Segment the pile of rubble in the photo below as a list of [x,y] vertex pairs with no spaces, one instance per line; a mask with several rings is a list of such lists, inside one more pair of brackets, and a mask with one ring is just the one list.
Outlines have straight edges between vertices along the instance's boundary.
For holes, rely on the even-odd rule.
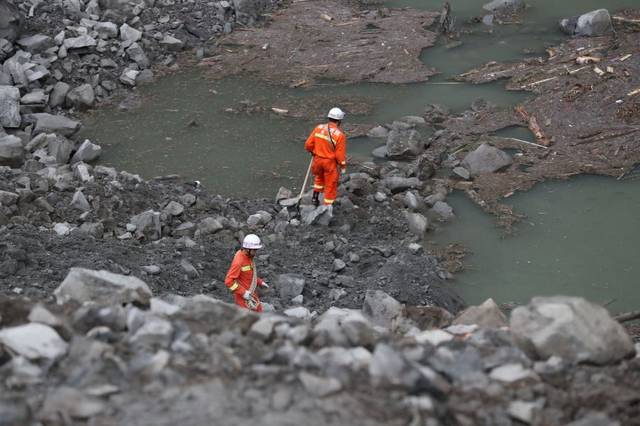
[[513,311],[509,321],[491,299],[456,316],[435,307],[406,307],[381,291],[368,291],[361,309],[331,308],[318,316],[309,316],[303,307],[277,314],[258,315],[204,295],[154,297],[146,283],[134,277],[74,267],[55,291],[57,304],[41,304],[22,299],[1,299],[0,347],[0,425],[48,424],[137,425],[215,424],[224,412],[225,424],[246,424],[254,420],[271,424],[423,424],[430,425],[459,424],[569,424],[573,426],[596,424],[632,424],[638,417],[640,359],[627,333],[604,309],[579,298],[539,298]]

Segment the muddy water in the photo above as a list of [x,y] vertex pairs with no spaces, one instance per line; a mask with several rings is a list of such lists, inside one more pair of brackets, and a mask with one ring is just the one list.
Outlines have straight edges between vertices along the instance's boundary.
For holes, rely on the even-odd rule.
[[[282,185],[296,190],[301,184],[309,157],[303,149],[303,142],[314,124],[306,120],[287,118],[268,112],[242,112],[242,102],[247,101],[261,105],[279,107],[284,99],[313,102],[316,97],[346,96],[365,97],[375,106],[370,116],[352,117],[356,121],[374,124],[390,122],[404,115],[420,115],[427,104],[434,103],[446,104],[452,111],[461,112],[475,99],[483,98],[503,108],[523,101],[525,94],[504,91],[499,83],[480,86],[437,84],[391,85],[369,84],[346,86],[326,86],[305,90],[269,86],[247,78],[230,78],[220,81],[207,80],[197,69],[160,79],[156,84],[140,89],[142,106],[124,112],[115,108],[105,108],[84,120],[86,127],[82,135],[105,147],[105,153],[101,161],[121,169],[141,174],[145,178],[169,174],[177,174],[202,181],[209,190],[230,196],[272,197]],[[371,151],[379,145],[379,141],[358,137],[350,142],[349,155],[362,160],[369,159]],[[230,108],[241,112],[227,112]]]
[[461,194],[453,194],[448,200],[456,212],[456,219],[430,236],[430,244],[444,245],[454,242],[461,243],[472,252],[466,259],[466,270],[456,276],[455,285],[467,303],[478,303],[491,296],[499,302],[526,303],[532,296],[562,294],[583,296],[595,302],[609,303],[609,309],[615,312],[635,310],[640,306],[640,294],[638,287],[640,268],[637,245],[640,240],[640,180],[619,182],[614,179],[594,176],[583,176],[566,181],[541,183],[526,193],[519,193],[506,201],[518,211],[527,215],[527,219],[517,226],[515,236],[506,236],[495,228],[494,220]]

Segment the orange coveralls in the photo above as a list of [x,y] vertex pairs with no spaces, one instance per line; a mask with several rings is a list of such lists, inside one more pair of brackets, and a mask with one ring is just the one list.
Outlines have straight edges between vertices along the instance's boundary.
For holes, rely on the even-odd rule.
[[[249,291],[253,276],[255,266],[253,261],[244,250],[238,250],[235,255],[225,278],[225,284],[234,295],[236,305],[244,308],[251,309],[247,303],[248,301],[243,298],[244,294]],[[264,280],[257,278],[257,283],[256,290],[252,296],[253,300],[257,302],[257,306],[254,310],[257,312],[262,312],[263,308],[258,296],[257,288],[263,285]]]
[[305,143],[305,149],[314,155],[312,169],[315,178],[313,187],[315,191],[324,193],[324,204],[329,205],[333,204],[337,196],[337,191],[339,178],[338,165],[343,171],[346,167],[346,136],[338,127],[335,123],[330,123],[317,125],[307,139]]

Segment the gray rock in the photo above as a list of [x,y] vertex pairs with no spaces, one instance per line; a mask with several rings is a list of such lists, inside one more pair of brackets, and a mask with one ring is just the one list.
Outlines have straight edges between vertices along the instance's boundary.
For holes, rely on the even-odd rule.
[[66,164],[69,160],[74,147],[74,143],[70,140],[64,137],[63,137],[57,135],[47,136],[47,151],[50,156],[54,158],[57,164]]
[[280,187],[276,195],[275,202],[278,203],[282,200],[288,199],[292,197],[292,192],[289,188]]
[[590,412],[580,419],[567,424],[565,425],[568,426],[620,426],[619,422],[614,420],[607,416],[607,414],[599,412]]
[[489,298],[479,306],[471,306],[463,311],[454,319],[453,324],[456,325],[470,325],[475,324],[481,327],[488,327],[497,328],[509,325],[508,324],[507,319],[493,299]]
[[162,232],[160,218],[160,213],[152,210],[149,210],[138,215],[131,217],[129,222],[135,226],[135,237],[138,239],[157,240],[162,236]]
[[0,126],[7,128],[19,128],[22,121],[20,113],[20,92],[18,88],[10,86],[0,86]]
[[72,228],[69,224],[65,222],[66,223],[56,223],[53,228],[54,232],[59,236],[64,236],[69,235],[70,231],[71,232]]
[[[151,275],[156,275],[160,274],[161,270],[160,266],[154,265],[146,265],[141,268],[148,274]],[[151,300],[152,308],[153,308],[154,299]]]
[[144,323],[139,327],[129,339],[132,344],[149,347],[154,346],[168,347],[171,342],[174,331],[174,328],[171,322],[153,315],[146,315],[144,319]]
[[370,318],[374,324],[387,328],[391,328],[394,321],[403,315],[403,305],[392,297],[380,290],[367,290],[362,310],[363,314]]
[[510,416],[515,419],[525,423],[530,424],[533,418],[535,411],[542,408],[541,404],[537,402],[532,402],[516,400],[511,402],[508,407],[507,411]]
[[0,190],[0,205],[7,206],[15,205],[19,199],[19,195],[15,193],[11,192],[5,191]]
[[65,418],[86,419],[96,416],[104,411],[107,407],[106,403],[97,398],[86,395],[85,393],[70,387],[63,386],[48,392],[42,408],[39,413],[39,418],[47,423],[54,422],[61,417]]
[[149,68],[150,64],[150,61],[142,48],[139,44],[134,42],[128,49],[126,49],[127,54],[132,61],[136,62],[141,69]]
[[81,127],[81,123],[59,115],[53,115],[45,113],[38,113],[30,115],[36,120],[36,125],[33,132],[35,136],[41,133],[56,133],[66,137],[69,137],[76,133]]
[[42,90],[34,90],[34,91],[24,95],[20,101],[21,105],[25,106],[29,106],[32,110],[36,108],[43,108],[47,105],[49,100],[49,96]]
[[93,143],[87,139],[82,143],[73,156],[71,160],[72,164],[79,162],[91,162],[99,158],[101,154],[102,150],[101,146]]
[[405,206],[409,209],[415,211],[421,209],[423,206],[423,202],[421,198],[413,192],[409,191],[408,190],[405,194],[404,201]]
[[398,176],[390,176],[392,177],[387,177],[382,180],[383,185],[387,188],[393,193],[397,193],[405,191],[409,189],[418,189],[422,187],[422,183],[419,179],[414,177],[410,178],[406,178]]
[[131,86],[135,86],[137,78],[140,72],[141,71],[129,69],[125,69],[122,73],[119,79],[123,84]]
[[464,180],[469,180],[470,178],[470,174],[468,170],[463,167],[458,166],[453,169],[453,174]]
[[437,201],[429,211],[432,214],[436,216],[439,220],[443,221],[447,221],[455,217],[453,210],[453,208],[446,203],[442,201]]
[[305,284],[305,280],[303,276],[298,274],[289,273],[285,274],[281,274],[276,278],[277,286],[281,299],[287,300],[292,299],[302,294]]
[[307,308],[301,306],[288,309],[283,312],[285,316],[301,319],[307,319],[311,318],[312,314],[311,313]]
[[150,69],[143,69],[138,75],[136,78],[136,84],[150,84],[154,82],[155,78],[152,70]]
[[189,237],[194,235],[197,228],[195,224],[191,222],[184,222],[177,226],[173,231],[173,235],[178,237],[185,236],[189,236]]
[[261,216],[258,214],[252,214],[254,215],[250,215],[247,220],[247,225],[250,227],[255,227],[261,224],[262,220]]
[[606,309],[580,298],[557,296],[555,297],[536,297],[526,306],[517,307],[512,313],[510,324],[512,333],[517,344],[532,358],[546,359],[554,355],[561,357],[571,362],[592,362],[598,364],[614,363],[632,354],[634,350],[630,337],[619,323],[612,319]]
[[570,35],[583,36],[601,36],[612,32],[613,28],[611,18],[609,12],[605,9],[599,9],[582,15],[566,19],[560,20],[560,27],[562,31]]
[[333,262],[333,271],[335,272],[339,272],[345,269],[346,268],[346,264],[343,260],[336,258]]
[[87,211],[91,210],[91,207],[89,203],[84,195],[82,191],[79,190],[75,192],[70,205],[73,207],[82,211]]
[[314,345],[318,347],[335,346],[370,346],[379,338],[380,333],[374,329],[372,325],[366,317],[358,310],[346,309],[331,307],[323,314],[318,319],[312,331]]
[[423,215],[419,213],[413,212],[405,212],[405,216],[408,223],[409,228],[410,232],[416,235],[421,237],[427,232],[428,228],[428,219]]
[[367,131],[367,136],[371,138],[387,138],[389,134],[389,130],[385,127],[381,126],[377,126]]
[[182,270],[186,273],[189,278],[196,278],[200,275],[196,268],[188,261],[184,259],[182,259],[180,263]]
[[78,37],[72,38],[66,38],[63,43],[63,47],[68,50],[75,49],[82,49],[94,47],[97,45],[97,41],[92,37],[88,35],[83,35]]
[[18,8],[10,1],[0,1],[0,38],[4,38],[10,41],[13,41],[17,38],[21,28],[22,22],[22,16]]
[[321,205],[316,208],[309,206],[303,206],[301,213],[303,223],[309,225],[318,224],[324,226],[328,226],[329,222],[333,216],[327,205]]
[[342,388],[341,382],[334,378],[329,378],[317,376],[303,371],[298,376],[304,387],[310,394],[319,397],[324,397],[339,392]]
[[131,27],[125,23],[120,28],[120,37],[122,41],[131,42],[131,43],[139,41],[142,37],[142,32],[136,29]]
[[424,143],[422,142],[420,133],[415,130],[402,131],[392,130],[389,134],[386,142],[387,158],[397,160],[404,160],[413,158],[420,154],[424,151]]
[[507,10],[517,10],[526,6],[524,0],[494,0],[489,3],[483,5],[483,9],[489,11],[493,12]]
[[512,363],[503,365],[494,369],[490,372],[489,377],[494,380],[506,383],[516,383],[525,380],[538,380],[539,378],[535,372],[526,368],[521,363]]
[[93,88],[90,84],[84,84],[71,90],[67,94],[66,99],[66,103],[68,107],[72,107],[80,110],[84,110],[90,108],[94,105],[95,101],[95,94]]
[[98,32],[99,36],[104,39],[112,38],[116,38],[118,36],[119,32],[117,25],[111,22],[99,22],[94,25],[94,30]]
[[505,168],[512,164],[512,159],[507,153],[487,144],[482,144],[475,150],[467,155],[462,162],[462,166],[468,170],[473,177],[483,173],[492,173]]
[[184,211],[185,210],[183,205],[175,201],[172,201],[167,204],[163,210],[163,213],[169,216],[177,216],[181,215]]
[[41,34],[35,34],[37,35],[27,36],[19,39],[17,42],[23,49],[32,53],[40,53],[53,46],[53,40],[51,37]]
[[390,346],[380,342],[375,348],[369,367],[369,374],[373,385],[377,387],[395,387],[411,389],[420,381],[421,375],[418,369],[410,363],[403,354],[395,350]]
[[135,277],[116,274],[104,270],[98,271],[81,268],[71,268],[66,278],[54,292],[58,304],[63,304],[72,300],[82,304],[89,301],[100,304],[111,305],[119,305],[135,302],[144,305],[148,305],[152,295],[150,290],[146,283]]
[[104,233],[104,226],[101,222],[94,223],[86,222],[81,225],[79,229],[80,231],[97,238],[101,238]]
[[19,355],[31,360],[38,359],[45,359],[54,360],[66,354],[68,346],[66,342],[62,339],[54,329],[47,325],[36,323],[29,324],[1,329],[0,332],[0,345],[2,345]]
[[179,51],[183,49],[184,45],[184,43],[180,40],[174,37],[167,35],[160,41],[160,44],[166,48],[167,50],[174,51]]
[[21,139],[12,135],[7,135],[5,136],[0,136],[0,166],[5,166],[18,167],[24,162],[24,148]]
[[66,83],[60,81],[55,84],[49,98],[49,105],[53,108],[61,106],[64,104],[67,95],[71,89],[70,85]]
[[207,217],[202,220],[198,225],[198,229],[202,235],[213,234],[225,228],[224,227],[221,222],[221,221],[215,218],[211,217]]

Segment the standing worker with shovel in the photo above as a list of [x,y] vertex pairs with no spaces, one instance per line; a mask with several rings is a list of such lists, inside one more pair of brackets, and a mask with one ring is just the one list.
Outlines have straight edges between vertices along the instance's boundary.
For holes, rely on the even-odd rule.
[[237,251],[225,279],[225,284],[234,295],[235,302],[238,306],[249,309],[256,312],[262,312],[263,306],[258,296],[257,287],[269,288],[266,282],[262,279],[258,277],[254,262],[254,258],[258,249],[263,248],[260,238],[254,234],[249,234],[244,237],[241,250]]
[[313,154],[312,171],[314,175],[313,196],[313,204],[319,206],[319,194],[324,192],[323,203],[329,207],[329,211],[332,212],[332,206],[337,196],[339,176],[338,166],[342,174],[346,173],[346,136],[340,128],[341,123],[345,115],[341,108],[333,107],[328,114],[329,123],[316,126],[309,136],[305,143],[305,149]]

